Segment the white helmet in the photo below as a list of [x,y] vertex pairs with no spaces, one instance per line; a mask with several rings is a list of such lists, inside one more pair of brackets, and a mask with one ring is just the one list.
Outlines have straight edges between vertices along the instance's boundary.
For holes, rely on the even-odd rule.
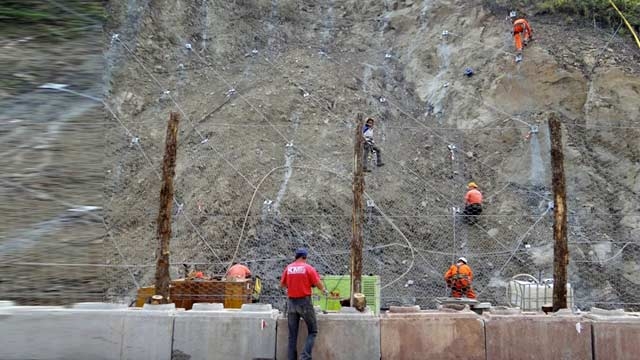
[[466,264],[468,263],[466,258],[465,257],[461,257],[456,261],[460,262],[461,261],[465,263]]
[[517,14],[517,12],[515,11],[510,11],[509,17],[512,18],[516,18]]

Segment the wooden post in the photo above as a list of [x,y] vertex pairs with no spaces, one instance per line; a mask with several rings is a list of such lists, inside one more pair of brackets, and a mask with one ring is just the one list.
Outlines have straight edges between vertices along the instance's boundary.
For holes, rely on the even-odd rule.
[[363,129],[364,123],[362,114],[358,112],[356,131],[354,142],[354,175],[352,188],[353,192],[352,232],[351,251],[351,291],[350,302],[352,307],[356,307],[356,300],[353,295],[361,292],[362,260],[362,253],[363,243],[362,230],[364,219],[363,192],[364,192],[364,179],[363,156],[364,144]]
[[165,152],[163,160],[163,182],[160,195],[160,204],[157,222],[158,226],[157,231],[158,244],[156,270],[155,277],[155,294],[163,296],[161,303],[167,303],[170,301],[169,296],[170,287],[169,258],[169,248],[171,233],[171,219],[174,194],[173,180],[175,172],[177,145],[177,134],[179,119],[179,114],[175,112],[171,112],[166,134],[165,145]]
[[549,119],[549,129],[551,141],[551,152],[552,180],[554,196],[554,225],[553,229],[554,237],[554,276],[553,299],[553,312],[567,307],[567,292],[566,288],[567,280],[567,267],[569,260],[569,256],[567,240],[566,190],[563,161],[562,129],[560,120],[554,112]]

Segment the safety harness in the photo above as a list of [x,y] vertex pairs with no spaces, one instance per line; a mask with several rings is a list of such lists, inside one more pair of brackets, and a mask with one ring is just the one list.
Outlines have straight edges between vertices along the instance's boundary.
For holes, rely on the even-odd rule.
[[523,19],[519,19],[514,22],[514,28],[513,30],[514,34],[519,33],[523,33],[526,29]]
[[[456,290],[460,290],[462,293],[466,293],[468,291],[470,282],[469,276],[466,274],[462,274],[460,273],[460,269],[461,265],[456,264],[456,273],[452,278],[452,289]],[[462,280],[467,280],[467,286],[458,288],[459,287],[455,285],[458,285],[461,281]]]

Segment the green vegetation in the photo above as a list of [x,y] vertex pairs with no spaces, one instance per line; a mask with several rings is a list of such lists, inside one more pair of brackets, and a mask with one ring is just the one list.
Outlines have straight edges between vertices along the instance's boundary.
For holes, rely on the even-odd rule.
[[[537,13],[541,13],[562,14],[573,17],[578,17],[590,21],[595,21],[601,26],[615,27],[619,25],[621,21],[620,17],[608,0],[518,0],[514,1],[496,0],[494,4],[506,9],[510,8],[525,9]],[[636,30],[640,30],[640,0],[614,0],[615,4],[625,16],[629,22]]]
[[102,1],[98,0],[56,0],[52,1],[44,0],[2,0],[0,6],[0,31],[6,34],[31,32],[48,33],[54,34],[72,29],[104,22],[106,14]]
[[[591,20],[594,19],[598,22],[606,25],[613,26],[619,24],[621,20],[620,16],[611,5],[608,0],[547,0],[543,1],[535,2],[538,9],[554,13],[564,13],[581,16]],[[627,19],[636,29],[640,27],[640,0],[614,0],[614,2]]]

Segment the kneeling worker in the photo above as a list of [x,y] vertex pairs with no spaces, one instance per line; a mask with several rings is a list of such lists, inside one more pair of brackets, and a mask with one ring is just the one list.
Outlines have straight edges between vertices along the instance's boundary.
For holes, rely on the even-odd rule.
[[228,269],[225,275],[225,279],[228,281],[238,281],[246,279],[251,277],[251,272],[248,267],[244,265],[237,262],[233,262],[232,266]]
[[460,298],[464,296],[470,299],[475,299],[476,295],[472,288],[473,273],[471,269],[467,264],[467,259],[464,257],[460,257],[455,264],[451,266],[444,276],[448,287],[451,288],[451,297]]
[[482,199],[483,201],[482,193],[478,189],[478,185],[474,182],[470,182],[468,185],[468,190],[465,196],[465,204],[464,215],[476,216],[482,214]]

